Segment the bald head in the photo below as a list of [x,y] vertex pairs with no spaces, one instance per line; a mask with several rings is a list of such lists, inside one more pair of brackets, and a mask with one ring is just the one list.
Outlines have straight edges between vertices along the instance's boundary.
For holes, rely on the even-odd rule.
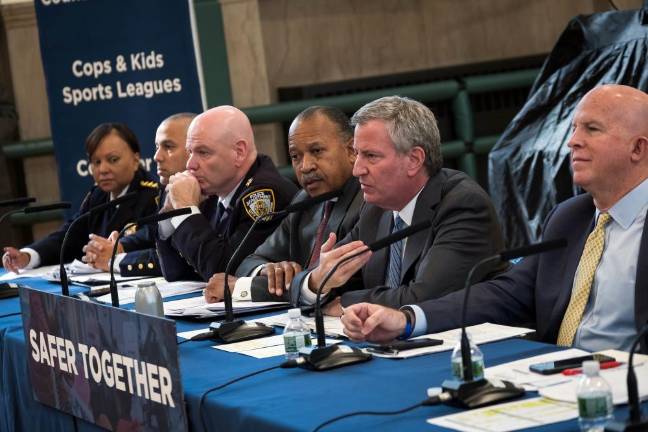
[[187,149],[190,156],[186,166],[189,172],[196,177],[200,185],[202,193],[206,195],[216,195],[223,197],[230,193],[243,178],[256,159],[257,153],[252,128],[248,118],[243,112],[233,106],[220,106],[211,109],[197,116],[190,124],[187,139]]
[[586,94],[577,106],[573,122],[573,133],[568,144],[571,149],[571,157],[574,183],[591,193],[599,210],[606,210],[648,177],[648,94],[628,86],[614,84],[598,86]]

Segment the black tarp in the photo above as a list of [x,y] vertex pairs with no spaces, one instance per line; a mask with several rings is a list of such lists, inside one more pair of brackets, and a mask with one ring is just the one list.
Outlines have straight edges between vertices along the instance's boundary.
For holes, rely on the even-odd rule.
[[577,17],[571,20],[545,62],[525,104],[509,125],[489,155],[489,189],[500,218],[508,245],[512,247],[537,241],[545,217],[556,204],[580,192],[572,184],[567,143],[571,130],[572,115],[579,100],[596,85],[610,83],[624,84],[646,91],[648,86],[648,0],[642,9],[635,11],[615,11]]

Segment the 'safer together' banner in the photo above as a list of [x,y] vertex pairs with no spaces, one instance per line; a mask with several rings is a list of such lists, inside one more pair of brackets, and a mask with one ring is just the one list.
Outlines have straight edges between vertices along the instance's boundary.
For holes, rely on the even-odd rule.
[[178,363],[175,322],[171,320],[155,317],[23,287],[20,291],[23,323],[27,347],[27,361],[33,394],[37,401],[91,422],[109,430],[168,431],[182,431],[187,429],[186,413]]
[[189,0],[35,0],[42,58],[49,102],[52,135],[59,172],[62,199],[72,201],[77,208],[86,192],[93,183],[84,148],[84,140],[94,127],[103,122],[124,122],[135,132],[140,142],[144,167],[155,172],[153,159],[155,130],[162,119],[177,112],[202,112],[203,104],[193,40]]

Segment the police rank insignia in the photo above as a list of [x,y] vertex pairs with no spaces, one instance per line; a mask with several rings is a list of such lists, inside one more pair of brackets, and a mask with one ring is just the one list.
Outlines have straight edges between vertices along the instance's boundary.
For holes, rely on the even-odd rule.
[[252,220],[255,220],[266,215],[267,214],[274,211],[275,207],[275,200],[274,191],[271,189],[259,189],[245,195],[242,199],[243,205],[245,210]]

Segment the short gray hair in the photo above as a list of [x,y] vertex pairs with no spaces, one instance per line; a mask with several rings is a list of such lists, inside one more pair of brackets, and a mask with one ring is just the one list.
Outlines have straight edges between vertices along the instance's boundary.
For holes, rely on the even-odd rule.
[[351,126],[361,125],[373,120],[380,120],[385,122],[390,137],[398,153],[404,153],[417,146],[423,148],[425,155],[425,165],[429,175],[435,175],[442,167],[443,161],[440,148],[441,144],[440,135],[435,117],[431,110],[421,103],[410,98],[398,96],[388,96],[370,102],[362,107],[351,117]]

